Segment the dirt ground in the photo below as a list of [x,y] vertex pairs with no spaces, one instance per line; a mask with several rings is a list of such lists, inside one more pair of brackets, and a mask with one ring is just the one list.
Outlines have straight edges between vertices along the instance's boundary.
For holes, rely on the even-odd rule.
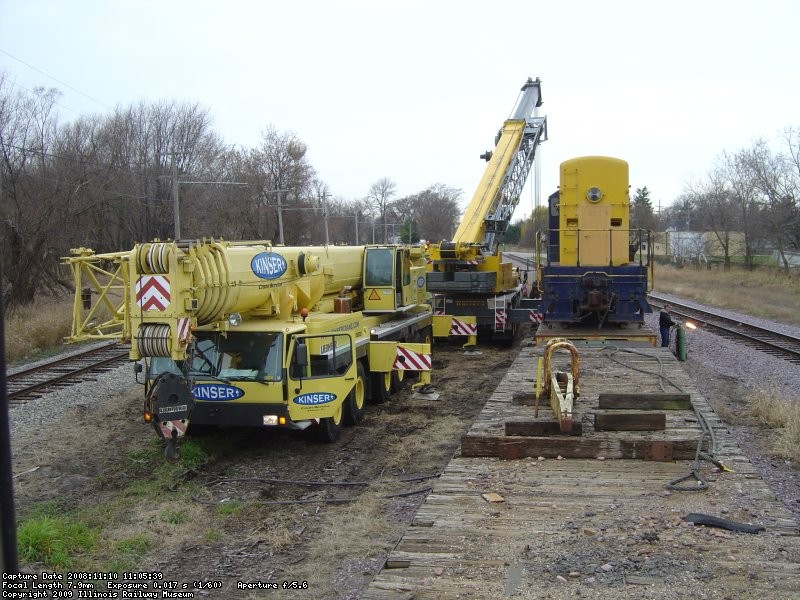
[[[216,450],[214,458],[165,487],[157,502],[145,508],[131,500],[131,514],[122,522],[104,524],[102,536],[110,548],[117,541],[145,533],[148,547],[135,569],[163,572],[165,579],[191,583],[200,580],[222,582],[222,591],[195,590],[199,597],[261,598],[264,591],[236,590],[236,582],[300,582],[297,597],[355,599],[383,565],[387,554],[397,542],[438,475],[457,449],[460,439],[510,365],[516,348],[481,347],[479,356],[467,356],[459,346],[436,346],[433,381],[440,397],[434,401],[414,399],[408,384],[383,405],[370,405],[365,421],[345,430],[336,444],[323,445],[298,432],[229,430],[210,434]],[[12,438],[17,512],[24,515],[34,503],[51,500],[65,507],[94,509],[132,494],[138,483],[147,483],[157,465],[131,461],[140,449],[152,448],[154,433],[140,421],[141,388],[131,387],[123,393],[95,400],[95,407],[70,410],[64,418],[47,428],[47,434]],[[41,565],[23,565],[27,571],[41,570]]]
[[[104,505],[129,501],[132,510],[125,518],[104,524],[101,536],[111,549],[117,541],[145,534],[148,546],[136,563],[135,571],[161,571],[165,579],[190,584],[196,581],[221,582],[217,590],[195,589],[195,597],[259,599],[271,595],[260,589],[237,589],[237,582],[272,583],[296,582],[297,591],[282,589],[277,597],[308,597],[309,593],[320,599],[357,599],[382,566],[387,555],[400,538],[440,472],[458,449],[459,441],[509,367],[520,341],[511,349],[481,345],[479,355],[469,356],[458,346],[435,347],[433,381],[440,396],[436,401],[414,399],[408,385],[384,404],[370,406],[365,422],[345,430],[336,444],[322,445],[301,434],[283,431],[222,431],[207,435],[216,450],[212,459],[195,469],[183,473],[163,489],[155,502],[136,503],[136,486],[151,481],[159,458],[141,459],[141,451],[153,447],[154,433],[140,422],[141,388],[133,386],[96,402],[94,408],[75,408],[43,434],[12,439],[18,513],[24,513],[35,503],[52,499],[64,507],[101,510]],[[744,451],[764,467],[766,480],[788,498],[800,490],[798,473],[770,456],[763,435],[755,436],[744,426],[738,426]],[[720,413],[741,411],[739,385],[689,362],[685,368],[696,381],[708,382],[704,394]],[[23,565],[29,571],[41,571],[41,565]]]

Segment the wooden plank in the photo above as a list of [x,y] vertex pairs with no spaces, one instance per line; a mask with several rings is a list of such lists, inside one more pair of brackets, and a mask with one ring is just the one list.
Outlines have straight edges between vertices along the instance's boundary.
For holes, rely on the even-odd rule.
[[[559,456],[566,458],[596,458],[600,456],[612,458],[643,459],[648,440],[638,439],[623,439],[576,437],[538,437],[474,436],[466,435],[461,437],[461,457],[501,457],[507,459],[515,459],[533,457],[555,458]],[[695,457],[697,439],[673,440],[673,460],[689,460]]]
[[627,393],[601,392],[598,397],[599,409],[632,409],[655,410],[691,410],[692,406],[690,394],[682,393],[659,393],[655,392],[643,393]]
[[608,413],[596,412],[594,415],[595,419],[594,424],[595,430],[600,431],[656,431],[666,429],[666,415],[662,413],[626,412],[618,412]]
[[[615,395],[663,400],[660,406],[635,403],[626,410],[663,411],[667,429],[650,431],[596,431],[588,418],[583,420],[583,436],[506,435],[507,431],[523,433],[533,420],[529,378],[536,357],[523,350],[510,369],[517,372],[504,378],[462,441],[462,447],[434,485],[404,536],[387,556],[388,564],[404,568],[383,568],[364,595],[364,600],[442,600],[459,597],[498,598],[499,592],[531,589],[531,598],[561,595],[564,584],[528,565],[518,551],[535,540],[545,541],[531,560],[553,565],[562,551],[557,541],[575,542],[575,529],[565,528],[567,522],[602,533],[609,544],[622,547],[632,539],[626,521],[638,532],[667,527],[658,541],[630,546],[640,557],[675,549],[702,552],[704,562],[728,567],[730,575],[709,581],[703,578],[704,569],[675,564],[657,572],[615,571],[626,585],[644,586],[653,598],[667,592],[664,582],[681,576],[732,597],[790,598],[800,583],[800,570],[794,558],[800,549],[797,524],[779,503],[673,356],[662,348],[639,349],[651,356],[625,355],[625,366],[609,362],[600,351],[582,347],[582,396],[576,400],[576,421],[597,411],[600,390],[611,389]],[[691,510],[717,514],[720,498],[742,498],[741,507],[730,510],[728,517],[745,522],[755,518],[769,528],[766,534],[744,544],[740,536],[671,526],[666,514],[681,514],[688,501]],[[704,462],[701,469],[714,491],[689,497],[665,493],[665,484],[690,472],[702,432],[691,404],[704,416],[716,433],[716,455],[735,472],[716,473]],[[662,374],[692,394],[689,409],[671,408],[655,373],[663,366]],[[673,461],[641,463],[641,459],[658,446],[673,449]],[[538,421],[556,421],[550,409],[541,404]],[[488,503],[482,494],[501,494],[506,502]],[[510,462],[482,458],[512,455],[526,460]],[[757,579],[743,577],[757,572]],[[566,460],[551,460],[560,454]]]
[[561,435],[568,435],[577,436],[582,435],[582,423],[579,421],[573,421],[572,431],[562,433],[559,422],[550,420],[546,421],[535,421],[531,420],[523,421],[505,421],[505,434],[509,436],[538,436]]

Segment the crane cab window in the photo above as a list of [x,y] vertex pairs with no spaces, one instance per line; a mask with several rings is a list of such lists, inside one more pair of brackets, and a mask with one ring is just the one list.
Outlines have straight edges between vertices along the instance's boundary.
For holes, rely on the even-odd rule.
[[283,335],[279,333],[261,332],[207,332],[199,331],[195,333],[197,339],[190,369],[190,375],[199,376],[206,375],[231,381],[235,380],[278,381],[282,380],[283,346]]
[[364,287],[383,287],[392,285],[393,259],[393,249],[389,248],[368,248],[366,252]]
[[303,337],[302,342],[296,343],[290,367],[290,372],[294,378],[311,378],[341,376],[348,372],[354,360],[354,355],[352,347],[352,338],[348,335],[325,335],[317,336]]

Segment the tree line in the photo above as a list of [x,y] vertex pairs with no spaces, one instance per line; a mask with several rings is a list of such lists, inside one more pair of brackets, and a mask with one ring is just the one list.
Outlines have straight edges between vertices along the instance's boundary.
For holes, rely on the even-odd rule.
[[754,267],[756,255],[777,253],[780,266],[790,270],[789,254],[800,252],[800,130],[790,127],[784,131],[776,151],[763,139],[758,139],[749,146],[733,152],[723,152],[704,178],[687,184],[684,192],[672,206],[667,215],[670,222],[681,228],[711,232],[721,249],[725,266],[729,268],[733,255],[743,255],[745,266]]
[[131,250],[136,243],[150,240],[220,238],[235,240],[267,240],[288,245],[355,244],[450,239],[459,220],[462,191],[439,183],[410,196],[397,198],[397,184],[385,176],[372,183],[361,198],[347,199],[332,195],[307,157],[307,145],[292,132],[266,125],[256,148],[229,146],[213,128],[210,112],[199,104],[170,102],[139,103],[102,115],[82,116],[71,122],[62,122],[58,109],[59,92],[56,88],[27,90],[15,86],[6,74],[0,72],[0,195],[2,288],[7,306],[23,305],[33,300],[38,293],[59,293],[72,284],[59,262],[72,248],[87,247],[99,253]]
[[[307,146],[295,133],[265,126],[258,145],[250,148],[229,146],[214,129],[209,111],[197,103],[156,102],[120,107],[108,114],[85,116],[63,123],[58,110],[59,90],[52,88],[21,89],[0,71],[0,196],[2,288],[8,307],[30,303],[38,293],[59,293],[72,284],[59,262],[72,248],[89,247],[99,253],[132,249],[136,243],[150,240],[220,238],[235,240],[267,240],[288,245],[351,244],[450,240],[457,226],[463,191],[440,183],[398,199],[396,183],[387,176],[374,181],[360,198],[334,197],[307,157]],[[684,192],[672,205],[656,214],[646,185],[632,193],[631,227],[658,231],[670,229],[714,232],[728,265],[742,243],[745,264],[752,266],[756,255],[775,250],[788,270],[789,254],[800,250],[800,132],[787,128],[777,153],[762,139],[734,153],[723,152],[705,179],[687,184]],[[533,248],[535,232],[547,229],[546,207],[538,207],[528,219],[511,224],[505,241]]]

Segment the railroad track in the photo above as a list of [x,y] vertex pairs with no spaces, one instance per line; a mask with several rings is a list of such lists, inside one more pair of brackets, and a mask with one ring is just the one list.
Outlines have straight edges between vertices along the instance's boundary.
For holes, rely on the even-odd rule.
[[129,347],[118,343],[110,343],[75,354],[58,358],[30,368],[7,375],[8,400],[11,405],[22,405],[57,387],[67,387],[91,378],[99,372],[108,371],[129,360]]
[[522,271],[533,271],[535,267],[535,258],[532,253],[512,252],[503,252],[503,257],[511,262],[514,267],[518,268]]
[[771,355],[782,358],[796,364],[800,364],[800,338],[771,330],[735,319],[711,311],[699,309],[652,293],[648,295],[650,304],[656,308],[661,308],[668,303],[672,306],[672,312],[682,320],[687,319],[702,325],[709,331],[727,338],[737,340]]

